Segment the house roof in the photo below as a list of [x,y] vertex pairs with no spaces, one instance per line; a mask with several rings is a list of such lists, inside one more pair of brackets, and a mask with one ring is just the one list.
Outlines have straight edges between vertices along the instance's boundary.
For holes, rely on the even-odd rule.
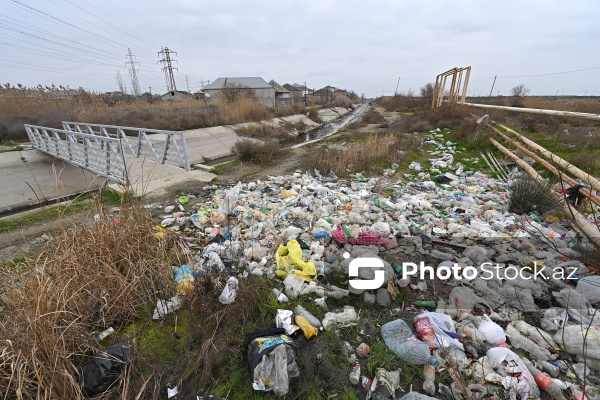
[[174,91],[169,91],[165,93],[162,95],[160,96],[171,95],[171,92],[179,93],[179,94],[191,96],[193,95],[189,92],[180,90],[176,90]]
[[284,88],[291,92],[300,91],[301,91],[305,88],[299,88],[294,85],[285,83],[283,86]]
[[272,88],[272,86],[263,79],[259,77],[222,77],[217,79],[208,85],[204,86],[204,90],[221,89],[227,85],[238,85],[250,88],[251,89],[259,89]]
[[286,89],[272,79],[272,80],[269,81],[269,84],[274,88],[276,93],[289,93],[289,90]]

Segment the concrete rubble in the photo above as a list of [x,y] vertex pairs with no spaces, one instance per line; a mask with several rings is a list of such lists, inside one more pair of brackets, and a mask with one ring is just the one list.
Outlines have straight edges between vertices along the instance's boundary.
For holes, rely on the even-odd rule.
[[[446,139],[447,131],[432,131],[424,141],[430,151],[429,163],[412,162],[400,183],[398,165],[392,165],[382,177],[369,178],[357,173],[346,179],[314,170],[223,186],[206,186],[198,197],[188,195],[190,204],[155,204],[157,238],[167,230],[177,232],[188,245],[196,276],[219,275],[230,277],[221,299],[224,304],[235,301],[235,290],[251,275],[270,278],[280,301],[308,296],[322,308],[321,321],[304,309],[307,323],[318,329],[342,329],[362,321],[356,305],[389,310],[389,320],[374,333],[405,363],[425,366],[427,372],[452,371],[454,382],[450,385],[439,382],[427,385],[427,395],[414,392],[406,394],[403,399],[454,398],[572,398],[600,399],[600,318],[596,308],[600,303],[600,280],[594,269],[575,259],[579,250],[590,245],[572,226],[549,215],[516,215],[508,211],[507,194],[509,183],[473,169],[476,159],[464,159],[460,148]],[[349,357],[348,372],[369,399],[399,398],[403,395],[391,371],[377,369],[377,376],[365,376],[355,352]],[[384,285],[377,289],[357,289],[348,284],[349,279],[368,281],[377,279],[377,268],[358,267],[358,276],[349,278],[352,262],[362,260],[381,260]],[[160,302],[159,316],[179,308],[177,299]],[[282,323],[288,335],[296,328],[289,310]],[[328,309],[327,301],[338,303],[340,299],[348,305],[343,309]],[[395,300],[399,293],[406,303],[399,307]],[[432,308],[417,305],[434,300]],[[281,309],[294,308],[281,302]],[[330,277],[346,277],[336,281]],[[370,382],[367,389],[361,382]]]

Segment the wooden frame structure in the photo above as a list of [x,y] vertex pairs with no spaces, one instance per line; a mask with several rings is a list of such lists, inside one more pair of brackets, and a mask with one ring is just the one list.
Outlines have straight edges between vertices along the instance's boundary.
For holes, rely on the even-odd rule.
[[[434,90],[432,102],[432,108],[440,107],[444,99],[447,77],[452,76],[447,102],[450,103],[458,103],[460,98],[460,104],[464,104],[471,70],[471,66],[460,68],[456,67],[441,74],[437,75]],[[464,82],[463,79],[463,73],[464,75]],[[462,94],[461,91],[461,86],[462,88]]]

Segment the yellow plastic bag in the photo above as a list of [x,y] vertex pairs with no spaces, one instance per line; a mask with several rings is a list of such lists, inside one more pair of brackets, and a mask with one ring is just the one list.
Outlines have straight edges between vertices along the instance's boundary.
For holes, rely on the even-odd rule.
[[195,280],[192,275],[188,276],[187,276],[180,280],[176,283],[176,290],[178,295],[186,296],[191,294],[194,291],[195,287]]
[[292,269],[298,270],[295,275],[308,282],[312,281],[317,275],[315,264],[311,262],[305,262],[302,258],[302,251],[299,243],[295,239],[288,242],[287,246],[280,245],[277,250],[276,255],[276,259],[277,269],[275,273],[279,278],[284,279]]
[[310,323],[306,318],[302,316],[296,315],[295,318],[295,323],[299,326],[303,333],[306,338],[309,339],[314,336],[318,336],[318,329],[311,324]]
[[285,189],[281,191],[281,195],[285,197],[285,198],[294,197],[298,196],[298,193],[296,191],[292,190],[285,190]]

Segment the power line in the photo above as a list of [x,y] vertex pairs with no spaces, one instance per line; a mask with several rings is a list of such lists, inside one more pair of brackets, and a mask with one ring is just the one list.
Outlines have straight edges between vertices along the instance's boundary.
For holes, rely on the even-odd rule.
[[[22,66],[8,65],[4,64],[0,64],[1,65],[8,67],[34,70],[46,72],[63,72],[71,74],[86,75],[112,75],[114,74],[91,72],[87,73],[81,72],[75,72],[72,70],[61,69],[31,64],[9,60],[0,59],[1,62],[8,62],[22,65],[26,65],[27,67]],[[30,68],[32,67],[39,67],[37,68]]]
[[12,50],[18,49],[19,53],[26,53],[48,55],[57,58],[61,58],[79,62],[80,63],[85,63],[89,64],[109,66],[114,67],[119,67],[119,65],[105,63],[89,59],[79,57],[75,57],[72,55],[64,53],[40,50],[24,46],[21,46],[9,43],[4,42],[0,42],[0,45],[7,47]]
[[566,74],[580,72],[588,71],[593,70],[600,69],[600,67],[592,67],[590,68],[567,71],[550,73],[540,74],[535,75],[513,76],[498,76],[498,78],[509,79],[522,78],[537,77],[548,76]]

